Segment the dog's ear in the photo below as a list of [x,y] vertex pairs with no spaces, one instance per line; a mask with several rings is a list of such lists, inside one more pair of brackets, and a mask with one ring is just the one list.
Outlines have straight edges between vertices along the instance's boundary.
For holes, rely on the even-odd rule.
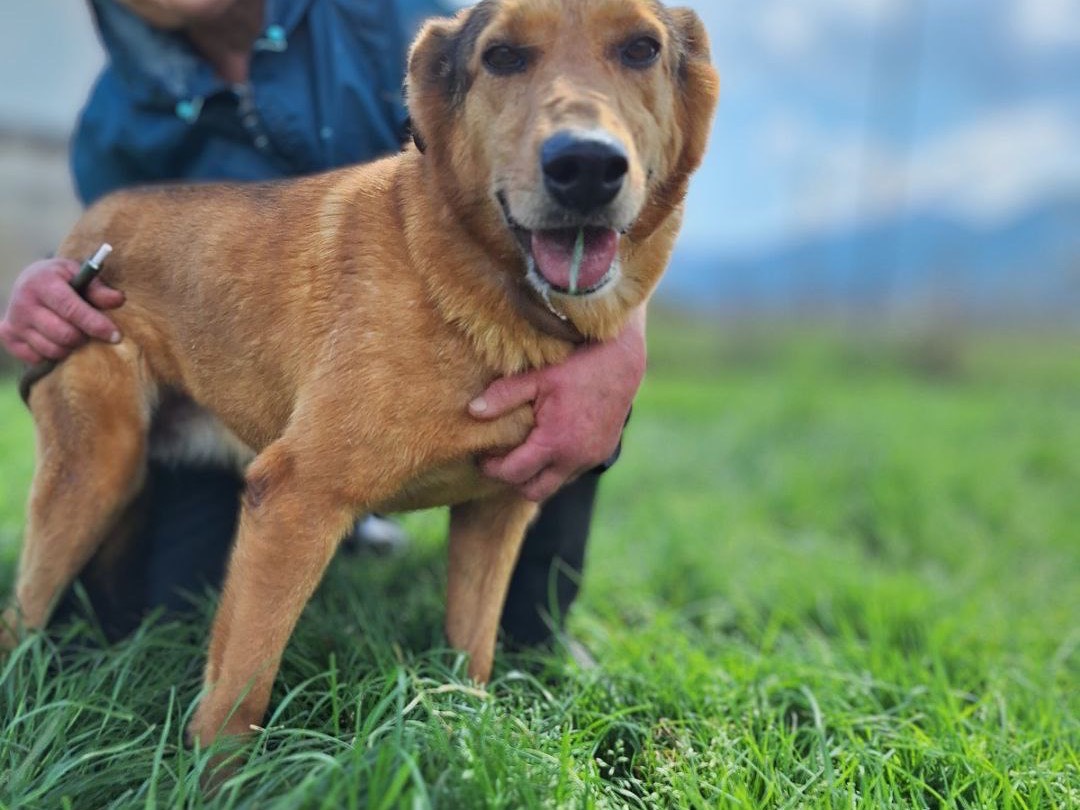
[[472,82],[469,65],[481,32],[487,25],[494,11],[494,0],[483,0],[475,6],[460,13],[453,19],[434,19],[425,24],[410,49],[406,82],[406,92],[413,139],[420,151],[425,151],[430,140],[429,133],[445,131],[464,101]]
[[684,143],[675,173],[687,176],[697,169],[703,158],[714,114],[719,100],[720,78],[711,61],[711,52],[708,34],[698,14],[690,8],[671,8],[668,13],[677,45],[677,76],[682,97],[680,103]]
[[677,142],[672,146],[676,156],[668,175],[652,195],[649,204],[634,228],[640,239],[644,238],[663,223],[685,200],[690,177],[700,165],[703,159],[719,97],[720,77],[711,62],[709,39],[703,24],[697,14],[690,8],[671,8],[664,13],[674,46],[671,67],[675,83],[677,128],[672,129]]

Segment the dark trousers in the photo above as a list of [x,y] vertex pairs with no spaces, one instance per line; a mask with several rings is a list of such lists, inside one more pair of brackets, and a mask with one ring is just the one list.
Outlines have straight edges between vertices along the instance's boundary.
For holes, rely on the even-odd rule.
[[[203,467],[172,467],[151,462],[145,489],[137,508],[143,517],[114,576],[124,587],[97,579],[89,572],[81,580],[96,616],[107,636],[114,640],[132,632],[146,612],[159,608],[172,617],[190,610],[190,594],[201,594],[207,586],[220,589],[237,521],[242,478],[230,471]],[[577,595],[600,472],[591,472],[575,480],[546,503],[528,533],[512,580],[502,619],[503,632],[518,645],[539,645],[549,640]],[[61,601],[53,621],[70,616],[78,604],[70,590]]]

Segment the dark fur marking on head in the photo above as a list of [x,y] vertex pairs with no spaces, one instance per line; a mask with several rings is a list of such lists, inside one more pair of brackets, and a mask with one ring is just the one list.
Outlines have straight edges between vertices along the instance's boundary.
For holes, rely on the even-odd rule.
[[[410,64],[410,70],[415,70],[416,79],[428,90],[436,92],[444,98],[451,112],[462,105],[474,79],[469,70],[469,63],[481,34],[493,18],[499,0],[483,0],[471,9],[459,27],[451,33],[446,28],[431,31],[433,41],[420,64]],[[411,120],[410,131],[414,143],[421,154],[427,151],[428,141]]]
[[456,34],[444,40],[441,53],[432,65],[431,79],[439,83],[451,107],[457,107],[462,104],[474,78],[469,71],[469,64],[481,34],[493,18],[497,4],[496,0],[483,0],[470,11],[461,28]]
[[451,58],[451,74],[449,78],[448,97],[452,105],[456,107],[462,104],[474,78],[469,71],[469,64],[483,30],[488,26],[495,13],[495,0],[483,0],[470,13],[458,36],[454,38],[454,45]]
[[675,71],[680,81],[684,84],[690,80],[690,63],[706,55],[703,48],[704,43],[694,40],[694,30],[700,26],[699,18],[693,10],[685,7],[667,8],[657,4],[655,8],[658,15],[670,34],[675,48]]
[[681,81],[685,81],[687,77],[687,69],[688,55],[685,36],[668,8],[656,2],[650,4],[652,9],[668,32],[672,53],[669,57],[675,73]]

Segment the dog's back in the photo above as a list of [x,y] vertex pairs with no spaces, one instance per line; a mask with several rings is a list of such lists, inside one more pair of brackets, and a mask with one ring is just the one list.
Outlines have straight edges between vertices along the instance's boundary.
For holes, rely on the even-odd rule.
[[[377,275],[384,267],[404,267],[395,207],[386,198],[373,201],[369,190],[381,174],[393,172],[394,159],[301,179],[268,183],[172,185],[116,192],[90,207],[61,247],[60,255],[78,257],[107,238],[115,246],[102,271],[103,280],[126,293],[125,305],[113,316],[125,339],[137,347],[146,373],[157,386],[181,391],[218,412],[256,450],[281,433],[294,401],[294,392],[335,330],[362,325],[367,304],[352,306],[357,289],[378,289],[383,283],[362,274]],[[255,414],[248,405],[235,414],[230,402],[262,403]],[[398,273],[397,285],[408,282]]]

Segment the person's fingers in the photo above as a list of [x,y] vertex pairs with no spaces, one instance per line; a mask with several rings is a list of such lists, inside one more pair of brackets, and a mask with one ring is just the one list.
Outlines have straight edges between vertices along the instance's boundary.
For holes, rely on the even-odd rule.
[[70,349],[76,348],[85,342],[86,337],[82,331],[59,317],[50,310],[40,306],[34,313],[34,320],[32,327],[42,336],[56,345]]
[[62,319],[87,335],[108,342],[118,342],[120,337],[118,329],[112,321],[83,299],[65,282],[46,286],[40,292],[41,303]]
[[78,272],[81,264],[71,259],[56,257],[51,259],[45,260],[38,264],[47,265],[50,271],[54,272],[60,276],[65,282],[70,282]]
[[535,375],[529,373],[516,376],[500,378],[491,384],[483,394],[472,401],[468,408],[472,416],[482,419],[493,419],[501,417],[519,407],[535,400],[538,394],[538,383]]
[[91,283],[87,292],[87,298],[92,305],[99,309],[113,309],[117,308],[123,304],[125,300],[124,293],[109,286],[96,277]]
[[44,359],[55,360],[62,360],[70,354],[69,350],[53,342],[35,330],[27,330],[24,335],[25,341],[29,347]]
[[0,321],[0,344],[5,350],[14,355],[15,353],[14,349],[17,344],[23,342],[16,337],[13,330],[6,317]]
[[11,355],[22,362],[28,365],[34,365],[42,361],[44,358],[36,352],[27,344],[21,340],[19,341],[4,342],[4,349]]
[[552,461],[550,450],[535,442],[529,440],[504,456],[488,458],[482,463],[481,468],[485,475],[514,486],[522,486],[541,473]]
[[523,496],[531,501],[539,503],[551,497],[561,488],[569,477],[553,466],[546,469],[523,486],[519,488]]

